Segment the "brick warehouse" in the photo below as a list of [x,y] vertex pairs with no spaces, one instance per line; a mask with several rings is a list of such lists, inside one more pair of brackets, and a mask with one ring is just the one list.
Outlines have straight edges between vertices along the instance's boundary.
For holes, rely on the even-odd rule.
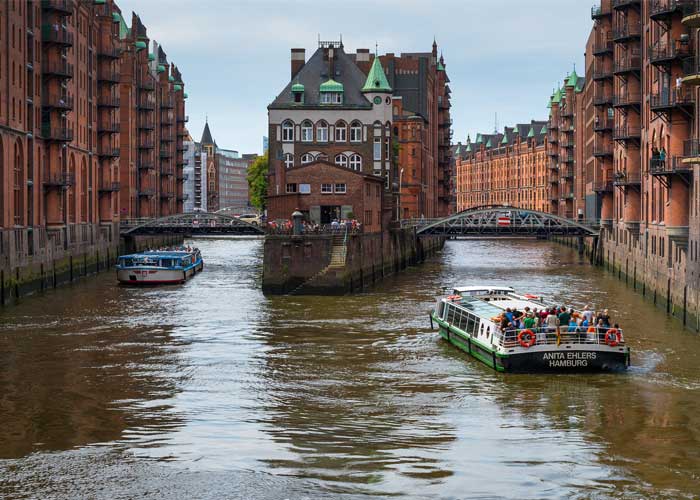
[[[122,193],[137,192],[143,180],[125,172],[137,162],[133,153],[137,148],[136,130],[124,129],[138,110],[139,87],[148,79],[142,74],[129,76],[126,68],[133,57],[145,58],[153,72],[148,75],[155,83],[158,72],[156,54],[148,54],[148,40],[140,21],[130,30],[113,1],[42,0],[0,2],[0,88],[4,89],[0,96],[0,247],[3,302],[8,294],[19,292],[25,282],[39,283],[40,288],[60,280],[62,274],[74,275],[75,260],[80,258],[82,271],[94,267],[95,262],[114,256],[118,242],[118,222],[121,215],[134,215],[128,199],[121,205]],[[171,160],[160,164],[164,178],[173,177],[173,181],[164,181],[156,174],[152,180],[158,202],[146,213],[153,216],[182,210],[176,196],[181,192],[179,141],[176,142],[174,113],[172,134],[167,134],[163,128],[156,130],[152,139],[169,152]],[[183,85],[177,69],[164,62],[158,89],[151,83],[153,99],[158,105],[172,101],[178,117],[184,116]],[[129,77],[138,78],[126,93],[123,85]],[[129,163],[125,171],[120,169],[123,155]],[[179,130],[184,130],[184,122],[178,119]],[[119,213],[125,205],[127,214]]]

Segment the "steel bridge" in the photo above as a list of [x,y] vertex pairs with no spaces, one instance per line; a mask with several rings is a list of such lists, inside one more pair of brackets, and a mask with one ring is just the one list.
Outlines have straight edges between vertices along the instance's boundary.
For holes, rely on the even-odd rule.
[[466,210],[442,219],[415,219],[401,222],[404,227],[415,227],[417,235],[436,235],[452,237],[464,236],[481,237],[504,237],[525,236],[545,238],[549,236],[562,236],[595,237],[599,235],[598,231],[593,227],[574,220],[542,212],[501,205],[489,205]]
[[218,213],[196,212],[168,216],[160,218],[142,219],[125,219],[120,224],[120,233],[125,236],[163,234],[204,235],[263,235],[264,231],[259,227],[230,216]]

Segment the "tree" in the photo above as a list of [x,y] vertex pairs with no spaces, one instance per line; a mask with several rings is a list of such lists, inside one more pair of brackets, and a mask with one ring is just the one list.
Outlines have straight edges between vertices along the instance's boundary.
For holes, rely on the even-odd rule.
[[265,155],[256,158],[248,170],[247,178],[249,187],[249,194],[252,205],[262,212],[266,207],[266,201],[268,185],[269,155],[266,152]]

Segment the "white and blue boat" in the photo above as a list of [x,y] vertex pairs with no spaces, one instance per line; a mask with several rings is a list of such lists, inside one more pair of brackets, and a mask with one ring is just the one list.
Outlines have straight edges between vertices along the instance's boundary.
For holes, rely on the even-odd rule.
[[203,269],[203,263],[201,252],[195,248],[190,250],[158,251],[150,251],[134,254],[120,256],[116,267],[118,281],[123,284],[136,285],[180,284],[184,282],[195,274]]

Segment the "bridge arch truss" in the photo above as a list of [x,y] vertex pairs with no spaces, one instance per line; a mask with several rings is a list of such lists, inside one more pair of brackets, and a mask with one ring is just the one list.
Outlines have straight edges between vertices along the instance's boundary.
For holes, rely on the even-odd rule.
[[155,219],[141,219],[122,223],[120,234],[126,235],[157,234],[217,235],[263,235],[264,231],[259,227],[234,217],[219,213],[199,212],[178,214]]

